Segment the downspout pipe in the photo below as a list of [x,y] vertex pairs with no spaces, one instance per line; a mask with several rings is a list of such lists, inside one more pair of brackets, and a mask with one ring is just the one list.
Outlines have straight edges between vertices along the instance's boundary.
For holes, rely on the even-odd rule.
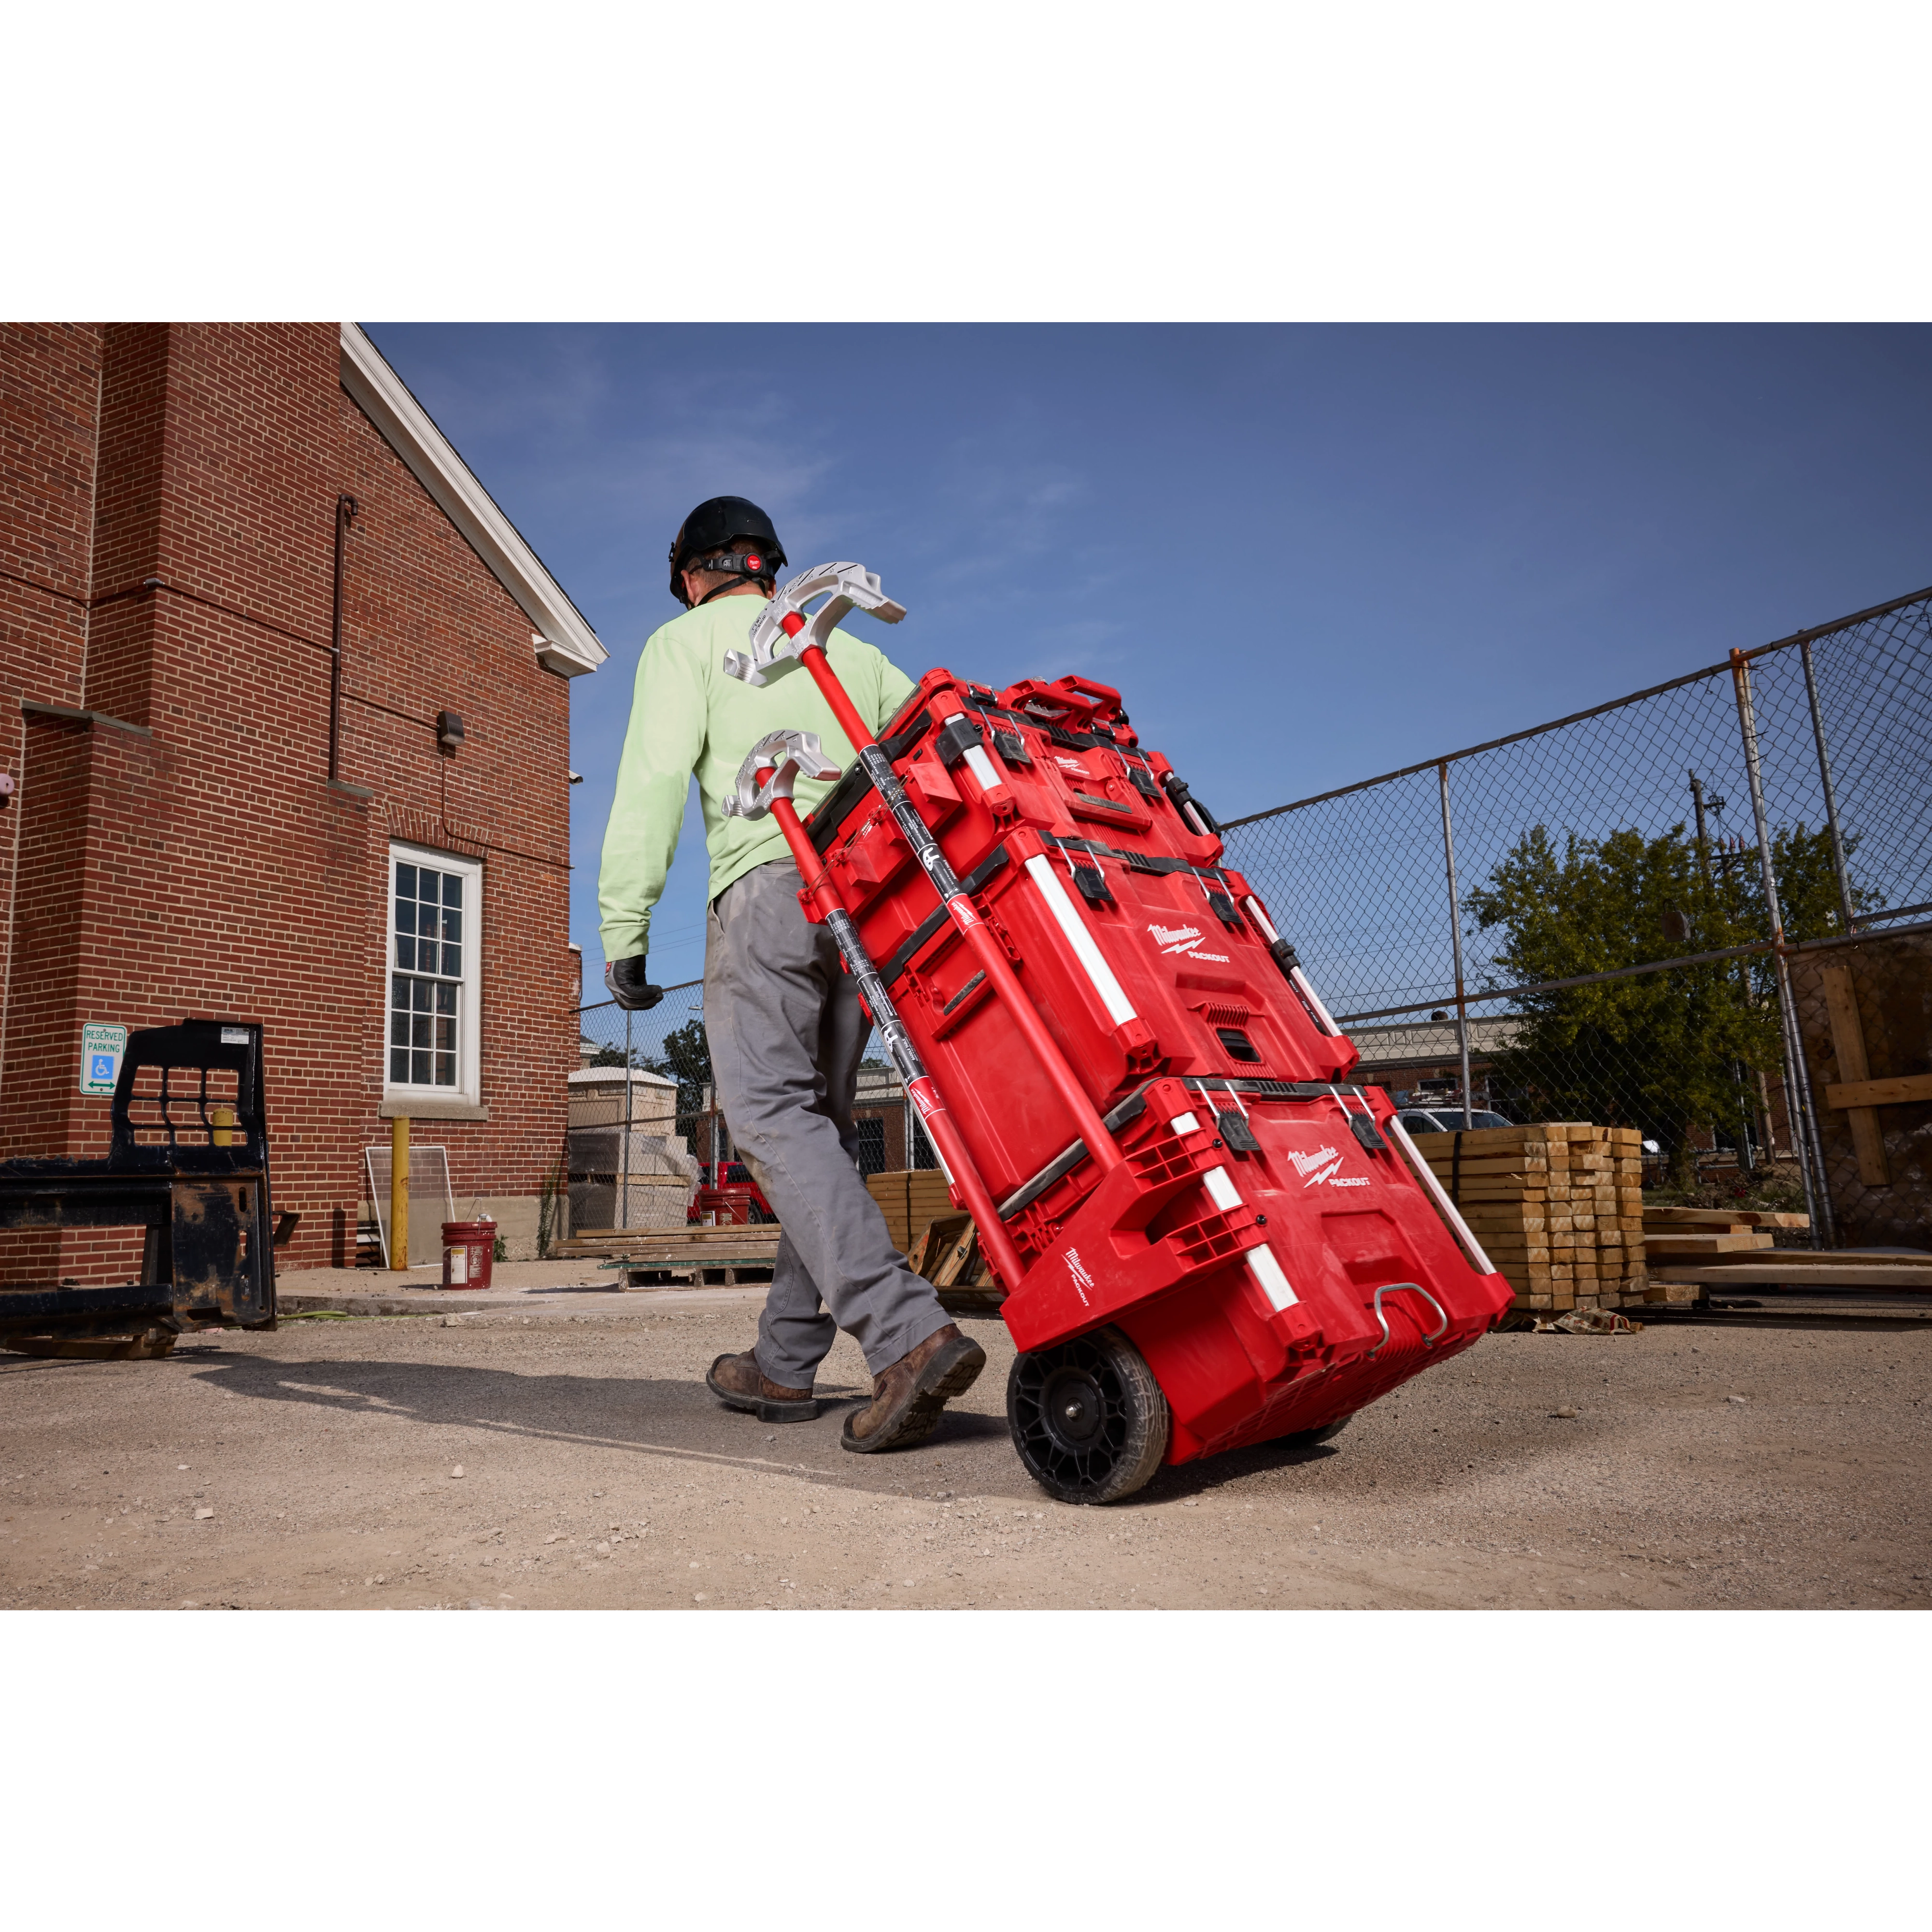
[[332,782],[340,780],[340,739],[346,540],[349,526],[360,510],[358,501],[352,494],[340,494],[335,506],[332,625],[328,776]]

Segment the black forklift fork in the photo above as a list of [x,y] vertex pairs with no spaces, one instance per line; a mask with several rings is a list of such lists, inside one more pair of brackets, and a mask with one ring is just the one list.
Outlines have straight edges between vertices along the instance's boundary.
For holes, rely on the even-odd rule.
[[146,1230],[140,1280],[116,1286],[0,1285],[0,1337],[87,1337],[158,1329],[165,1340],[185,1330],[209,1327],[275,1327],[274,1246],[291,1232],[296,1216],[278,1230],[272,1209],[263,1100],[261,1026],[251,1023],[190,1018],[178,1024],[132,1033],[112,1102],[110,1151],[104,1158],[29,1157],[0,1162],[0,1229],[61,1230],[137,1226]]

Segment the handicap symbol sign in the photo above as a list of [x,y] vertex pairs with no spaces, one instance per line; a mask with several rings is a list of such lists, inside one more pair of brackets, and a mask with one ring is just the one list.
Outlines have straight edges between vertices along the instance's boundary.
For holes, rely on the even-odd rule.
[[82,1028],[79,1090],[84,1095],[112,1096],[116,1089],[122,1061],[126,1051],[129,1030],[123,1025],[90,1022]]

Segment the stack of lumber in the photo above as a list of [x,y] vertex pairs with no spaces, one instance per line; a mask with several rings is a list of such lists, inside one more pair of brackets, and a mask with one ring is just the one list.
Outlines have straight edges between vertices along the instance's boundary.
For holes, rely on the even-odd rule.
[[1551,1312],[1617,1306],[1642,1298],[1647,1285],[1643,1240],[1640,1135],[1634,1130],[1562,1122],[1414,1136],[1414,1142],[1496,1267],[1514,1288],[1516,1307]]
[[[1809,1227],[1809,1216],[1740,1210],[1651,1206],[1644,1214],[1645,1248],[1652,1277],[1644,1299],[1651,1303],[1688,1304],[1697,1301],[1702,1292],[1696,1277],[1702,1265],[1716,1261],[1747,1260],[1774,1245],[1774,1228],[1780,1226]],[[1688,1280],[1681,1272],[1687,1267],[1694,1271]]]
[[603,1258],[635,1271],[670,1272],[701,1282],[706,1270],[724,1270],[727,1282],[734,1281],[739,1267],[769,1270],[775,1264],[782,1231],[776,1224],[718,1227],[688,1226],[680,1230],[633,1230],[586,1232],[554,1243],[550,1253],[558,1258]]
[[929,1222],[956,1214],[943,1174],[936,1169],[902,1169],[867,1176],[866,1187],[884,1212],[893,1245],[903,1253],[908,1251]]
[[1654,1280],[1652,1299],[1681,1302],[1696,1301],[1711,1288],[1758,1286],[1801,1288],[1881,1288],[1920,1292],[1932,1288],[1932,1252],[1904,1250],[1816,1250],[1775,1246],[1775,1230],[1809,1228],[1809,1217],[1803,1214],[1652,1207],[1645,1212],[1646,1244]]

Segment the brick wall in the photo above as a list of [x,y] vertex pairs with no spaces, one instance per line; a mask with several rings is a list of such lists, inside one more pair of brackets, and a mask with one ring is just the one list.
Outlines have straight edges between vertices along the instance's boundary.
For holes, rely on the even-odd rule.
[[[105,1150],[109,1103],[76,1093],[79,1026],[88,1019],[150,1026],[198,1013],[262,1021],[276,1204],[303,1216],[284,1266],[352,1261],[364,1147],[381,1142],[388,839],[399,836],[482,860],[482,1098],[488,1119],[418,1121],[416,1142],[446,1146],[460,1209],[472,1194],[528,1205],[526,1222],[564,1130],[565,1074],[574,1063],[574,964],[567,950],[567,689],[534,662],[530,622],[340,388],[336,325],[8,328],[0,339],[0,716],[21,788],[0,824],[0,887],[6,904],[0,1155]],[[361,505],[346,546],[341,784],[328,778],[329,640],[335,501],[346,490]],[[438,750],[434,720],[442,708],[460,712],[468,735],[454,758]],[[67,1247],[58,1266],[83,1280],[126,1265]],[[23,1279],[22,1255],[8,1249],[0,1279]]]

